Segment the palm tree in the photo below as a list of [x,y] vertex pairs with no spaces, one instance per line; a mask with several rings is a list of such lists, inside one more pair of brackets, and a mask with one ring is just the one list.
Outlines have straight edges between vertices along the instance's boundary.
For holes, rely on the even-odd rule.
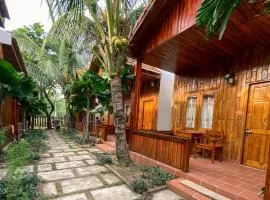
[[[238,6],[242,3],[246,3],[248,1],[244,0],[204,0],[199,10],[198,9],[197,20],[197,25],[204,27],[205,27],[206,33],[206,38],[208,39],[212,37],[216,32],[219,32],[219,39],[221,39],[224,34],[225,31],[230,18],[233,13]],[[253,3],[259,3],[264,2],[264,9],[263,9],[261,14],[266,14],[270,12],[270,1],[268,0],[251,0],[248,2]]]
[[[29,63],[27,66],[29,73],[38,83],[42,96],[45,97],[51,106],[51,111],[46,113],[47,117],[47,121],[50,122],[51,116],[54,110],[54,106],[50,99],[48,94],[49,90],[48,88],[54,87],[56,85],[60,86],[65,98],[66,104],[67,127],[67,131],[71,132],[73,128],[72,110],[70,103],[70,92],[66,88],[66,87],[76,75],[76,70],[79,68],[83,68],[86,66],[84,60],[84,59],[81,55],[81,50],[78,50],[74,43],[67,38],[55,38],[51,35],[46,37],[41,45],[40,45],[26,35],[20,32],[15,30],[13,31],[13,35],[17,40],[22,51],[26,52],[31,55],[35,55],[35,63]],[[48,124],[48,129],[52,126]]]
[[[133,24],[140,14],[146,1],[130,0],[108,0],[104,1],[92,0],[68,0],[64,1],[52,0],[47,0],[49,1],[55,16],[56,16],[69,18],[70,22],[63,25],[80,24],[75,22],[82,21],[85,17],[85,9],[89,13],[90,19],[93,23],[92,29],[94,28],[95,37],[93,51],[95,55],[100,61],[103,67],[103,71],[107,73],[110,83],[114,117],[116,140],[116,155],[120,163],[125,163],[127,164],[131,162],[126,139],[126,134],[124,118],[123,95],[122,91],[121,74],[127,61],[127,56],[128,36],[132,29]],[[92,46],[88,43],[90,47]]]

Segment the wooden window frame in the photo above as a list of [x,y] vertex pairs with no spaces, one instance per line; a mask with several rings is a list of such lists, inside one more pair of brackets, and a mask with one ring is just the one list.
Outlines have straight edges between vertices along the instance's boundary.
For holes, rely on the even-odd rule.
[[[184,129],[187,130],[197,130],[198,128],[198,116],[199,112],[198,108],[199,108],[198,104],[199,100],[199,96],[196,92],[196,94],[191,94],[187,95],[185,103],[184,118]],[[196,106],[195,121],[195,126],[193,128],[187,127],[186,126],[187,109],[187,105],[189,97],[190,98],[194,98],[195,96],[197,100],[196,101]]]
[[[198,125],[198,129],[199,131],[212,130],[213,128],[213,124],[215,115],[216,101],[216,92],[210,91],[212,92],[202,92],[200,95],[199,111]],[[202,128],[201,120],[202,120],[203,99],[206,96],[212,96],[214,99],[213,113],[212,126],[211,128]]]

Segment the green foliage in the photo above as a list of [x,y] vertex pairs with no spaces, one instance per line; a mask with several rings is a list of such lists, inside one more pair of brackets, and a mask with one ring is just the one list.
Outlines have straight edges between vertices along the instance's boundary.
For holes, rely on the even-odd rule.
[[175,177],[162,169],[158,167],[149,167],[147,170],[146,168],[149,180],[149,182],[153,185],[160,186],[166,184],[167,181],[172,179]]
[[47,136],[43,131],[39,130],[32,130],[34,131],[25,132],[27,133],[23,134],[23,138],[29,143],[29,155],[28,160],[30,161],[34,161],[39,159],[41,154],[48,148],[45,142],[45,139],[47,139]]
[[17,172],[12,175],[6,177],[2,180],[0,182],[0,199],[5,200],[30,200],[39,199],[39,193],[36,187],[39,181],[37,175],[36,175],[32,173],[23,173]]
[[94,154],[96,155],[98,161],[96,162],[101,165],[108,164],[112,164],[112,156],[110,154],[104,153],[98,153]]
[[147,182],[143,179],[141,178],[138,178],[134,179],[131,183],[131,187],[133,191],[137,193],[142,194],[148,191],[149,190],[149,186]]
[[[219,39],[221,39],[227,27],[229,20],[233,13],[242,2],[245,2],[242,0],[229,0],[231,1],[225,0],[204,0],[199,10],[197,15],[196,20],[197,25],[204,27],[205,27],[206,34],[206,38],[209,39],[217,32],[219,32]],[[270,12],[270,2],[269,0],[251,0],[250,3],[257,3],[262,2],[264,1],[264,5],[265,7],[262,12],[262,14],[265,14]]]
[[0,147],[5,144],[5,143],[7,139],[7,137],[5,132],[0,130]]
[[7,155],[6,157],[8,165],[8,174],[12,174],[16,172],[19,169],[24,166],[28,163],[29,155],[29,143],[24,139],[23,139],[19,141],[19,142],[12,145],[7,149]]

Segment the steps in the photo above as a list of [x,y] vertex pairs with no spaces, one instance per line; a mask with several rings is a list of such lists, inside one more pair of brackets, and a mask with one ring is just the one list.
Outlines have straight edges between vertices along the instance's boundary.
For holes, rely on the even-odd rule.
[[231,199],[221,195],[208,189],[197,184],[191,181],[184,179],[178,178],[180,179],[175,179],[168,182],[167,183],[168,187],[173,191],[182,196],[186,199],[189,200],[231,200]]
[[211,199],[216,200],[230,200],[230,199],[219,194],[210,190],[195,183],[191,181],[187,180],[181,180],[180,183],[188,187],[205,196]]

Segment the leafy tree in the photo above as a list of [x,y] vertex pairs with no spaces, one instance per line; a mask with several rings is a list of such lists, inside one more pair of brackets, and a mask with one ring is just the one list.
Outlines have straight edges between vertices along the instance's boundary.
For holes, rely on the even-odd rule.
[[[51,116],[55,109],[53,101],[50,94],[54,89],[54,82],[42,71],[43,69],[39,67],[40,64],[39,59],[39,55],[34,51],[38,49],[31,49],[34,48],[34,44],[41,49],[44,42],[45,36],[46,38],[46,33],[43,27],[40,23],[35,23],[29,26],[25,26],[21,28],[16,29],[12,34],[18,39],[20,47],[21,46],[25,45],[24,48],[21,48],[26,66],[27,73],[37,82],[37,88],[38,93],[35,98],[35,104],[33,106],[37,105],[36,103],[39,102],[42,109],[46,115],[47,119],[47,128],[50,129],[52,128],[51,120]],[[42,101],[47,101],[47,106],[45,107]],[[38,111],[34,116],[32,111],[31,116],[33,117],[41,111]],[[37,99],[39,95],[42,99]],[[47,49],[51,49],[48,46]],[[33,122],[32,127],[33,129]],[[29,42],[29,44],[26,43]]]
[[[239,5],[243,3],[247,3],[247,1],[245,0],[229,0],[231,1],[225,0],[204,0],[199,10],[198,9],[197,20],[197,25],[204,27],[205,27],[206,34],[206,38],[210,38],[217,32],[219,32],[219,39],[221,39],[224,34],[225,31],[230,18],[234,12],[239,6]],[[254,3],[252,4],[260,3],[264,2],[264,7],[261,13],[262,14],[266,14],[270,12],[270,1],[268,0],[250,0],[249,3]]]
[[[30,94],[31,94],[34,88],[34,84],[31,78],[30,78],[26,76],[22,73],[18,73],[10,63],[6,61],[1,59],[0,62],[0,106],[2,106],[3,102],[4,99],[8,96],[14,97],[20,100],[24,99],[25,98]],[[2,113],[0,113],[0,127],[2,127]]]
[[[127,62],[127,50],[128,42],[127,38],[132,29],[132,24],[139,15],[142,9],[141,2],[143,1],[129,0],[108,0],[101,2],[97,0],[68,0],[64,1],[50,0],[50,4],[53,9],[55,14],[61,17],[65,16],[65,19],[69,19],[69,26],[77,24],[83,24],[88,21],[85,15],[85,9],[89,13],[94,24],[90,32],[95,34],[94,46],[93,51],[102,64],[103,70],[108,75],[111,91],[113,110],[114,114],[116,141],[116,155],[119,162],[128,164],[130,161],[129,153],[126,140],[126,134],[124,118],[123,94],[122,89],[121,74]],[[62,26],[61,30],[67,30]],[[77,34],[74,31],[73,34]],[[92,43],[88,43],[89,46]]]
[[69,83],[76,77],[76,73],[77,69],[85,67],[84,59],[81,55],[82,51],[75,42],[70,40],[66,37],[60,38],[56,38],[52,35],[46,36],[41,46],[36,40],[29,37],[24,33],[20,31],[16,30],[12,32],[19,44],[21,49],[25,52],[30,55],[34,55],[35,56],[31,59],[35,62],[29,62],[27,66],[29,69],[30,73],[39,83],[40,90],[44,98],[46,98],[52,110],[46,113],[48,123],[54,110],[54,104],[50,98],[49,92],[53,89],[55,85],[60,87],[65,97],[66,105],[67,127],[69,133],[73,129],[72,110],[70,103],[70,93],[66,88]]

